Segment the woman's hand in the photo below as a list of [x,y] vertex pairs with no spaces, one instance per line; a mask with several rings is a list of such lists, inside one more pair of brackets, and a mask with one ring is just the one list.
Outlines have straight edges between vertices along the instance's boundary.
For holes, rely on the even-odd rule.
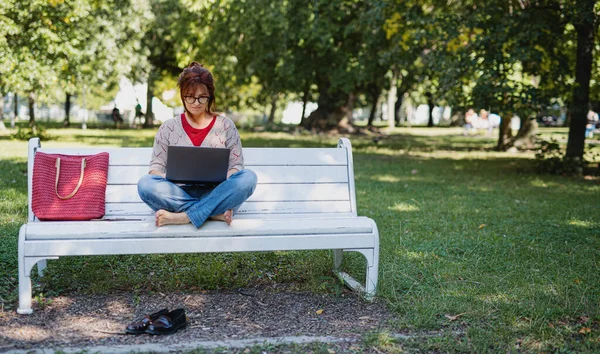
[[230,176],[238,172],[240,172],[236,169],[230,169],[229,171],[228,169],[227,178],[228,180]]
[[159,177],[166,178],[166,174],[156,170],[151,170],[149,173],[149,174],[154,175],[161,176]]

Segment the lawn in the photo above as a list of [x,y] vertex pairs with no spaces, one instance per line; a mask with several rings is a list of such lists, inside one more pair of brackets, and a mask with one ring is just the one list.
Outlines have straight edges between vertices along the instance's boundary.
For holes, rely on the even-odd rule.
[[[596,177],[571,177],[539,175],[534,172],[533,153],[494,152],[495,139],[481,135],[464,137],[460,128],[396,128],[393,133],[376,142],[369,136],[352,137],[359,214],[373,218],[379,227],[381,242],[379,295],[398,316],[394,326],[399,331],[445,331],[445,336],[398,342],[371,335],[368,344],[382,351],[413,350],[440,352],[494,352],[523,351],[600,352],[600,180]],[[72,257],[49,262],[47,276],[33,289],[38,298],[77,293],[109,293],[117,291],[194,291],[202,289],[222,289],[280,282],[296,284],[298,288],[334,294],[340,289],[331,272],[332,256],[327,252],[275,252],[241,254]],[[10,140],[6,134],[0,138],[0,295],[4,311],[14,311],[17,305],[17,229],[26,221],[26,142]],[[56,140],[41,142],[44,146],[152,146],[154,130],[47,129]],[[242,132],[242,140],[245,147],[327,147],[336,145],[337,137],[280,132]],[[350,255],[344,265],[359,277],[365,262],[359,255]],[[565,128],[541,129],[545,138],[567,139]]]

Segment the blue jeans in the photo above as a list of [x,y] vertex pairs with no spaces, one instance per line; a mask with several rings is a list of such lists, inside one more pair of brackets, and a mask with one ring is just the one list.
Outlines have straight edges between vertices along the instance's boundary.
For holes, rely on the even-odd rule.
[[593,133],[595,129],[595,125],[593,124],[587,124],[586,127],[585,134],[585,138],[593,138]]
[[257,182],[257,176],[253,171],[245,169],[232,175],[225,181],[214,187],[198,185],[177,185],[160,176],[148,174],[141,177],[138,183],[138,192],[141,199],[155,211],[162,209],[174,213],[185,212],[193,225],[199,228],[209,217],[221,214],[233,208],[234,214],[241,204],[251,196],[255,189]]

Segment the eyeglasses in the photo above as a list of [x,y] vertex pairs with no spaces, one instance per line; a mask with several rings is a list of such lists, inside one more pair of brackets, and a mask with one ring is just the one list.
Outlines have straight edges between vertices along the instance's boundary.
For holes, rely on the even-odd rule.
[[210,97],[211,96],[201,96],[197,97],[191,96],[184,96],[184,101],[188,104],[194,104],[197,100],[198,104],[205,104],[209,101]]

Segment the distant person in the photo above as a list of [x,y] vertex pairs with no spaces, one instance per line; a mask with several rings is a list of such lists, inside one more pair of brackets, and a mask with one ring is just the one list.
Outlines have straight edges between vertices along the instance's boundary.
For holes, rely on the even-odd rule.
[[135,115],[134,120],[132,126],[135,127],[138,120],[140,125],[142,124],[142,117],[144,117],[144,113],[142,111],[142,107],[138,100],[136,100],[137,103],[135,107]]
[[471,131],[471,130],[475,129],[478,121],[478,117],[474,110],[473,109],[469,109],[465,114],[465,123],[464,127],[465,131],[464,131],[463,135],[469,135]]
[[[240,136],[233,121],[225,116],[214,112],[215,94],[214,80],[210,71],[197,62],[193,62],[180,73],[178,80],[181,99],[185,112],[165,121],[159,128],[156,134],[148,174],[141,177],[138,183],[139,196],[155,213],[155,226],[174,224],[192,224],[198,228],[209,218],[219,220],[231,224],[234,215],[239,206],[251,196],[257,184],[257,175],[251,170],[245,169]],[[215,187],[196,184],[176,184],[166,179],[167,153],[168,146],[199,146],[209,148],[226,148],[230,150],[229,165],[226,180]]]
[[600,124],[599,120],[598,113],[595,112],[591,110],[589,110],[587,116],[587,121],[585,133],[585,138],[593,138],[593,134],[595,129],[596,129],[597,124]]
[[112,111],[112,118],[115,124],[115,127],[118,128],[120,127],[120,124],[124,122],[124,121],[117,106],[115,105]]
[[489,128],[491,133],[495,128],[499,128],[501,123],[502,118],[497,114],[495,113],[490,113],[488,118],[490,126]]
[[488,134],[491,134],[491,131],[489,131],[490,124],[488,119],[489,113],[485,109],[481,109],[479,115],[479,119],[477,120],[476,127],[478,129],[488,130]]
[[482,129],[487,129],[487,134],[491,136],[494,129],[500,127],[501,117],[494,113],[489,113],[486,109],[481,109],[479,116],[479,120],[477,128]]

